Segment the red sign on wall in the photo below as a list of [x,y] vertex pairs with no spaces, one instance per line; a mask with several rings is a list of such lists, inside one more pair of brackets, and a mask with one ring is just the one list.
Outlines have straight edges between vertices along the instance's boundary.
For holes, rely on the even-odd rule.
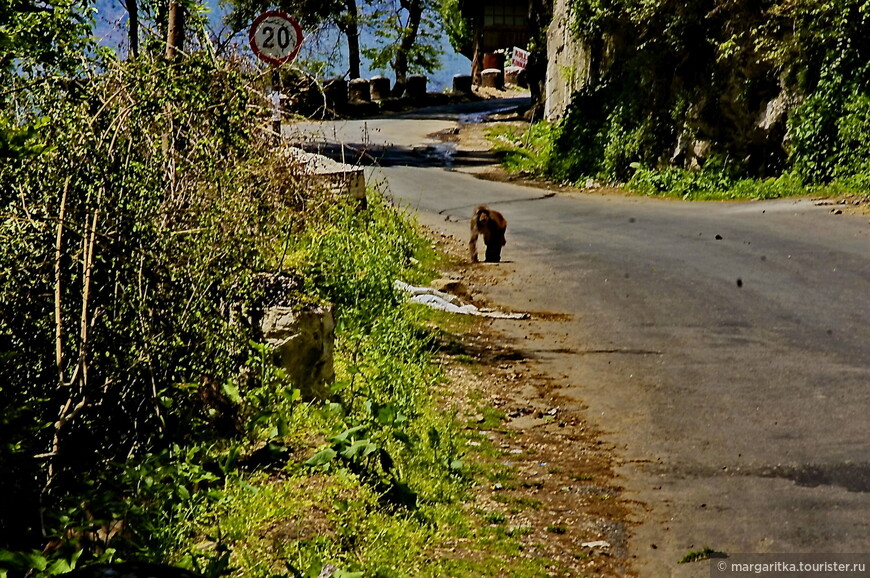
[[513,50],[512,62],[512,66],[519,67],[525,69],[527,66],[529,52],[518,47],[514,47]]

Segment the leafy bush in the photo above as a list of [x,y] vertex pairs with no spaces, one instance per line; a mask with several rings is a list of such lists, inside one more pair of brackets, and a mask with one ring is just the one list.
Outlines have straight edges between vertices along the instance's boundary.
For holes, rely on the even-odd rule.
[[[870,166],[870,64],[870,51],[865,34],[870,16],[860,0],[735,3],[700,2],[676,5],[658,0],[648,2],[572,0],[575,33],[584,42],[590,63],[587,84],[576,94],[554,142],[546,173],[553,179],[575,181],[590,177],[621,183],[632,177],[631,163],[658,170],[683,163],[682,152],[690,142],[704,142],[712,149],[701,161],[706,176],[679,179],[708,189],[718,177],[719,167],[706,167],[709,158],[731,159],[727,179],[776,179],[786,172],[809,187],[868,173]],[[762,195],[778,194],[781,185],[758,185]],[[773,105],[778,111],[761,123],[758,118]],[[662,174],[660,182],[673,178]]]
[[762,180],[734,178],[720,172],[718,173],[711,170],[695,171],[674,168],[657,170],[644,169],[637,165],[636,171],[626,185],[629,189],[640,194],[651,196],[661,196],[695,201],[714,200],[741,200],[778,198],[806,194],[807,190],[800,181],[790,174]]
[[55,93],[49,84],[24,87],[16,113],[25,123],[27,139],[51,144],[16,153],[0,167],[0,377],[2,385],[0,468],[8,473],[0,484],[0,547],[31,543],[60,521],[51,518],[92,483],[96,493],[112,463],[213,437],[210,407],[221,387],[248,358],[248,334],[230,320],[229,305],[250,299],[250,277],[272,259],[273,240],[287,233],[296,198],[292,185],[274,186],[272,174],[292,169],[267,151],[258,136],[256,112],[242,72],[203,53],[173,64],[147,58],[123,63],[107,60],[71,81],[74,91]]
[[547,174],[547,165],[550,161],[552,154],[553,143],[558,134],[557,125],[544,122],[532,123],[525,131],[516,126],[501,125],[491,129],[487,132],[487,137],[493,145],[493,149],[500,157],[502,163],[509,172],[521,172],[542,177]]
[[357,320],[364,325],[372,323],[383,313],[395,307],[400,301],[393,284],[409,266],[413,256],[421,247],[422,242],[410,221],[391,207],[385,198],[376,191],[371,191],[367,202],[368,208],[362,211],[353,203],[335,202],[319,206],[307,214],[312,226],[302,230],[289,241],[285,266],[298,270],[309,282],[309,290],[336,305],[340,314],[346,321]]

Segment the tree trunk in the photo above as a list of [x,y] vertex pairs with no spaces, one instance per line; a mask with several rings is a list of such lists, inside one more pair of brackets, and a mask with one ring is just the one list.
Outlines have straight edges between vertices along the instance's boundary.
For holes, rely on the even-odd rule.
[[137,58],[139,54],[139,22],[138,5],[137,0],[126,0],[125,4],[128,13],[129,25],[128,35],[129,45],[128,58]]
[[535,47],[530,53],[526,71],[532,102],[532,106],[529,112],[532,118],[542,119],[543,115],[545,102],[547,65],[548,58],[547,49],[547,31],[551,16],[552,7],[549,0],[529,0],[528,16],[531,33],[531,43]]
[[174,60],[177,52],[183,51],[184,31],[184,17],[183,8],[177,0],[170,0],[168,10],[167,33],[166,53],[165,56],[168,61]]
[[348,45],[349,71],[349,79],[353,79],[360,78],[361,74],[360,70],[361,66],[358,18],[358,12],[356,0],[346,0],[347,21],[343,31],[346,37]]
[[480,10],[474,14],[472,23],[473,37],[472,44],[473,48],[472,65],[472,80],[474,85],[480,86],[482,79],[481,75],[483,68],[483,12]]
[[408,56],[416,41],[423,12],[423,0],[401,0],[401,5],[408,13],[408,19],[406,24],[403,28],[403,34],[392,65],[395,73],[395,83],[393,91],[394,96],[401,96],[405,89],[407,79],[408,67]]

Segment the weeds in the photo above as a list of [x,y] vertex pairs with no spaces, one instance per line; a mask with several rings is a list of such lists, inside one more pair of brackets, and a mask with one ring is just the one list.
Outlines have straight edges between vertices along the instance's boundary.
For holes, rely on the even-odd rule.
[[[625,173],[627,177],[626,190],[641,195],[695,201],[758,200],[805,196],[828,197],[851,194],[864,194],[868,187],[868,179],[861,173],[836,178],[827,184],[808,185],[793,171],[774,177],[759,179],[741,177],[725,163],[712,160],[701,171],[678,168],[648,168],[637,162],[630,162]],[[490,129],[487,135],[506,170],[512,172],[572,183],[576,186],[584,186],[587,179],[596,178],[596,173],[568,176],[558,167],[567,162],[556,153],[556,143],[560,137],[561,125],[542,122],[531,125],[527,130],[512,125],[503,125]]]
[[558,135],[558,129],[556,125],[544,122],[530,124],[525,130],[521,126],[509,125],[499,125],[487,131],[487,137],[493,145],[493,149],[500,157],[502,163],[510,173],[522,173],[535,176],[548,176],[548,169],[553,153],[554,144]]
[[713,168],[701,171],[671,168],[658,170],[650,170],[634,164],[635,171],[625,187],[638,194],[696,201],[725,200],[757,200],[806,195],[808,191],[799,180],[790,174],[763,180],[734,178],[730,176],[724,171],[718,171]]
[[702,550],[689,552],[677,563],[683,564],[687,564],[714,558],[720,558],[725,556],[724,553],[716,551],[708,547]]

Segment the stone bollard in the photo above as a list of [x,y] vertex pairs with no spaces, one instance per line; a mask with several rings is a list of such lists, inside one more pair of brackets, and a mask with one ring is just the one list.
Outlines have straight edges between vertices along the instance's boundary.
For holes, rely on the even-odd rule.
[[453,76],[453,92],[462,95],[472,95],[472,76],[470,75],[457,74]]
[[389,78],[381,76],[375,76],[370,79],[370,99],[374,101],[380,101],[384,100],[390,96],[390,92],[391,82]]
[[481,86],[487,88],[502,89],[504,80],[502,71],[498,69],[484,69],[481,74]]
[[274,306],[264,309],[260,327],[264,340],[273,347],[273,358],[275,365],[285,370],[295,386],[299,388],[303,399],[324,401],[328,396],[328,385],[334,381],[333,352],[335,322],[332,307],[313,307],[300,311],[298,307]]
[[525,69],[521,67],[512,66],[505,68],[504,77],[505,85],[512,85],[522,87],[527,87],[526,74]]
[[370,102],[370,82],[366,79],[358,78],[350,81],[348,86],[349,102],[353,103],[366,102]]
[[327,107],[336,110],[341,110],[346,107],[348,100],[348,83],[341,77],[327,80],[324,84],[323,89]]
[[426,76],[420,75],[412,75],[407,78],[406,87],[406,94],[410,99],[418,100],[426,97],[427,91],[427,84],[428,80]]
[[504,56],[500,54],[494,53],[484,53],[482,61],[483,69],[494,69],[503,70],[504,66]]

